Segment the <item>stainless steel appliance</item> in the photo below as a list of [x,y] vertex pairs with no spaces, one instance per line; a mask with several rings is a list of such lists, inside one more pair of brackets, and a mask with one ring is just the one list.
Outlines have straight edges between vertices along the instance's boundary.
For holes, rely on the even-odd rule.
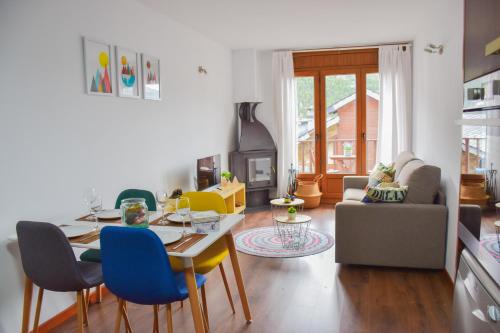
[[496,333],[500,332],[500,291],[499,287],[478,262],[465,248],[461,256],[455,284],[453,311],[453,333]]

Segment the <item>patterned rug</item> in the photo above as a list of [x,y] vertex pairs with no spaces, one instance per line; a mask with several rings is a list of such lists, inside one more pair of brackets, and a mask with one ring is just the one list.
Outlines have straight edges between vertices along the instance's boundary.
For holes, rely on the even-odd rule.
[[319,253],[327,250],[334,245],[334,240],[331,235],[312,229],[309,230],[308,238],[303,248],[298,250],[290,249],[284,249],[279,236],[275,234],[274,227],[265,227],[255,228],[243,231],[235,235],[235,241],[237,250],[244,253],[256,256],[278,258],[287,258],[307,256]]
[[499,263],[500,261],[500,250],[496,235],[489,235],[480,241],[481,246],[483,246]]

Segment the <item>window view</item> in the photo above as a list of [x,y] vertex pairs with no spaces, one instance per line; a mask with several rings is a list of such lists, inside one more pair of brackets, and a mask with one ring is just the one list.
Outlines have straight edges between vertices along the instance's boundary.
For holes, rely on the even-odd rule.
[[348,74],[344,75],[325,75],[326,122],[327,173],[351,174],[356,173],[356,155],[357,151],[356,142],[356,135],[357,131],[356,120],[357,105],[356,104],[356,78],[355,74]]
[[314,77],[310,76],[306,77],[296,77],[295,79],[297,95],[297,101],[298,105],[297,110],[296,124],[297,128],[297,158],[298,164],[297,168],[299,173],[315,173],[315,109],[314,111],[315,104],[314,95],[315,97]]
[[378,123],[379,101],[379,92],[380,88],[379,73],[370,73],[366,75],[366,170],[368,174],[375,166],[378,135]]

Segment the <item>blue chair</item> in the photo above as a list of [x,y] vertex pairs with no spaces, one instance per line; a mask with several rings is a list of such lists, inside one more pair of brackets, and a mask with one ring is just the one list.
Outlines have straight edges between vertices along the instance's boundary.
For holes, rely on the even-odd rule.
[[[158,310],[160,304],[167,304],[167,322],[168,332],[173,332],[171,303],[185,300],[188,296],[188,290],[186,284],[184,272],[177,273],[173,271],[164,245],[157,235],[149,229],[141,229],[107,226],[102,229],[100,237],[103,277],[105,285],[119,300],[119,306],[116,321],[115,332],[119,331],[123,308],[126,301],[144,305],[153,305],[155,318],[153,332],[158,331]],[[207,280],[203,275],[195,274],[196,285],[202,289],[202,296],[204,293],[204,284]],[[204,324],[207,329],[208,325],[205,320]]]

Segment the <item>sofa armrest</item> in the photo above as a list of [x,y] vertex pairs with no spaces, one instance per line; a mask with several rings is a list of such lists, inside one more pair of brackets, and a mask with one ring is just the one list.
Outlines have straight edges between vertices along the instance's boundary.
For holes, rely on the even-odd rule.
[[440,269],[444,267],[446,244],[447,207],[442,205],[428,204],[414,204],[384,203],[364,204],[356,202],[341,202],[336,205],[335,216],[336,262],[341,263],[386,266],[426,268]]
[[345,176],[343,179],[343,189],[344,193],[347,188],[359,189],[363,189],[367,186],[369,177],[367,176]]

